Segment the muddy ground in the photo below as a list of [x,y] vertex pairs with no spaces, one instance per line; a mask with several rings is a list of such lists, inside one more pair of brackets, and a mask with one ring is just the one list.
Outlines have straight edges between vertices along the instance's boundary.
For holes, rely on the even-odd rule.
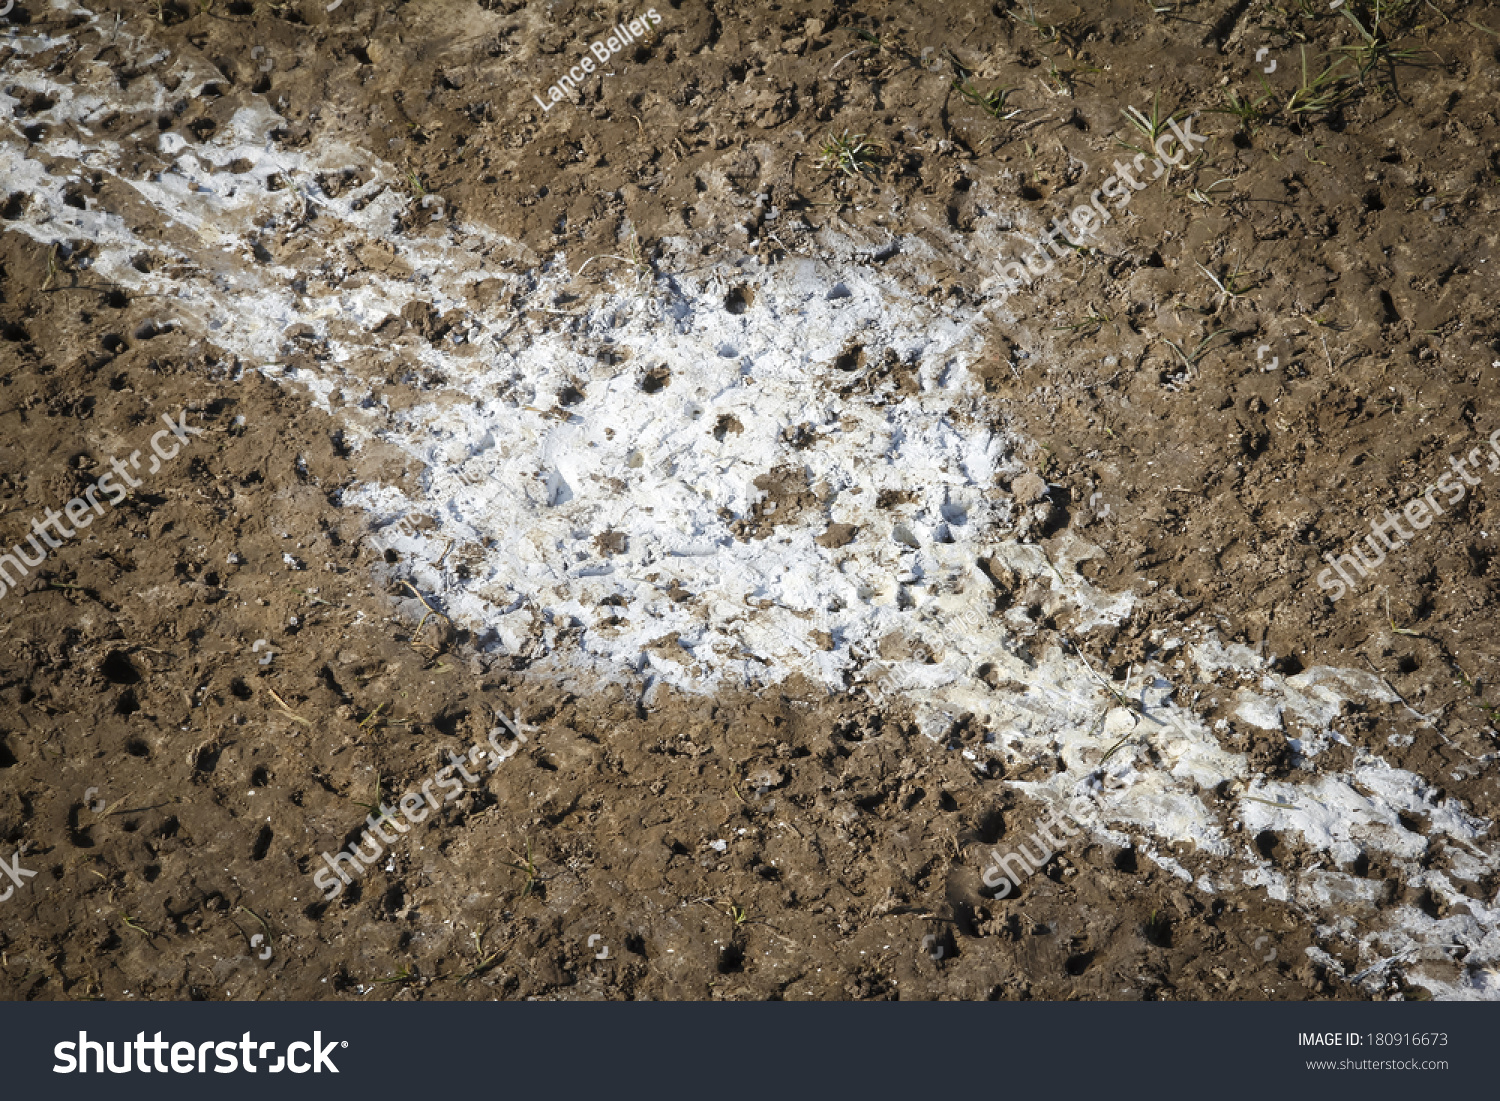
[[[1500,425],[1496,258],[1500,162],[1500,11],[1483,3],[1406,4],[1366,50],[1350,21],[1322,5],[869,3],[659,4],[660,22],[566,101],[542,108],[556,76],[637,9],[585,2],[95,3],[87,11],[23,0],[0,23],[0,76],[31,66],[126,97],[152,48],[212,65],[223,77],[210,91],[96,120],[151,172],[165,131],[202,141],[259,98],[285,117],[288,149],[347,139],[406,169],[416,196],[441,195],[441,218],[484,226],[516,243],[517,270],[564,252],[583,295],[634,270],[649,286],[688,254],[743,253],[770,267],[820,253],[831,233],[866,242],[878,266],[894,233],[927,240],[891,278],[954,311],[998,310],[983,385],[996,419],[1037,444],[1025,459],[1048,491],[1042,542],[1079,534],[1105,551],[1082,568],[1096,585],[1140,597],[1130,621],[1073,640],[1094,665],[1119,682],[1155,632],[1209,628],[1272,654],[1285,674],[1322,663],[1377,671],[1407,703],[1350,711],[1342,731],[1493,820],[1500,806],[1493,766],[1499,661],[1494,476],[1337,603],[1315,577],[1385,510],[1400,507]],[[415,476],[398,454],[348,447],[326,411],[170,320],[172,306],[96,282],[84,239],[65,253],[16,230],[29,196],[0,182],[0,545],[8,548],[181,409],[203,433],[0,602],[0,852],[38,873],[0,905],[0,995],[15,999],[168,998],[1287,999],[1427,996],[1397,969],[1373,986],[1295,910],[1252,889],[1210,897],[1127,848],[1082,840],[1003,900],[979,880],[990,851],[1031,834],[1040,812],[1006,783],[1049,772],[1049,760],[982,775],[961,755],[918,736],[902,703],[792,682],[746,695],[561,689],[543,662],[476,648],[471,631],[434,616],[341,493],[364,479]],[[1138,140],[1120,110],[1157,101],[1210,139],[1200,156],[1134,196],[1130,219],[1000,304],[976,228],[1019,200],[1049,212]],[[517,754],[392,846],[378,868],[329,902],[312,883],[323,854],[360,837],[368,807],[413,790],[494,729],[497,710],[532,728]],[[46,103],[18,95],[0,138],[61,171],[82,167],[79,208],[129,212],[129,188],[70,153]],[[1448,907],[1373,861],[1382,906]],[[1301,767],[1275,737],[1235,733],[1270,776]],[[818,163],[824,144],[845,132],[873,143],[851,173]],[[77,31],[72,46],[22,57],[4,34]],[[440,339],[451,321],[412,315],[379,336]],[[1307,865],[1293,838],[1257,841],[1278,867]],[[263,246],[281,263],[296,259],[296,233],[268,233]],[[1339,59],[1332,81],[1297,98],[1304,48],[1312,78]],[[358,259],[374,270],[401,263],[375,240]],[[1271,94],[1244,117],[1218,112],[1231,92],[1252,103]],[[390,378],[390,402],[421,383]]]

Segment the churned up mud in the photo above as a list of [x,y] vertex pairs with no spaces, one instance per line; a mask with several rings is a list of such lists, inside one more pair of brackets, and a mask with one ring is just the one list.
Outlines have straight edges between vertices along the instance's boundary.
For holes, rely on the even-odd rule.
[[678,3],[15,0],[0,22],[0,995],[16,999],[1494,999],[1500,996],[1499,409],[1500,9],[1463,0],[1323,3]]

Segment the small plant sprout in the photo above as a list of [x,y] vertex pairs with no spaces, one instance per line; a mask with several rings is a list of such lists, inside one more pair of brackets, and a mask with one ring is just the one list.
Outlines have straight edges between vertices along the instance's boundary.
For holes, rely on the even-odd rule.
[[1415,6],[1412,0],[1373,0],[1366,12],[1367,24],[1356,15],[1352,5],[1341,7],[1338,12],[1353,25],[1360,39],[1352,45],[1339,48],[1355,63],[1360,82],[1376,65],[1382,65],[1392,74],[1396,64],[1416,65],[1422,52],[1410,49],[1394,49],[1387,23]]
[[1385,594],[1385,609],[1389,625],[1393,633],[1416,638],[1421,638],[1426,637],[1419,632],[1403,628],[1397,626],[1391,612],[1389,595]]
[[148,941],[154,939],[157,934],[145,928],[134,918],[122,911],[120,915],[126,927],[135,931],[147,937]]
[[1197,263],[1200,270],[1216,287],[1220,293],[1219,303],[1213,312],[1217,313],[1225,304],[1234,299],[1241,297],[1261,284],[1240,285],[1239,278],[1250,273],[1243,271],[1238,271],[1225,274],[1222,280],[1207,268]]
[[1036,12],[1034,3],[1028,0],[1024,14],[1014,10],[1006,12],[1009,18],[1020,25],[1028,28],[1038,35],[1041,40],[1048,43],[1059,40],[1060,34],[1059,28],[1054,24],[1043,22]]
[[1141,712],[1141,707],[1139,701],[1133,699],[1127,694],[1130,689],[1130,683],[1133,678],[1133,665],[1128,667],[1123,689],[1118,689],[1098,671],[1094,669],[1083,656],[1082,650],[1075,646],[1075,651],[1084,661],[1086,666],[1104,688],[1113,698],[1118,706],[1136,712]]
[[419,981],[420,973],[408,965],[403,965],[396,973],[385,978],[372,980],[374,984],[402,985]]
[[47,253],[47,277],[41,288],[41,292],[46,292],[51,286],[58,273],[57,261],[59,246],[54,243]]
[[1064,95],[1073,96],[1076,89],[1070,73],[1060,68],[1057,64],[1055,58],[1049,57],[1046,84],[1047,89],[1055,95]]
[[1315,76],[1311,76],[1308,68],[1306,47],[1300,47],[1301,67],[1301,78],[1299,84],[1287,101],[1286,110],[1290,115],[1303,116],[1322,113],[1331,110],[1346,101],[1351,93],[1348,78],[1339,76],[1337,72],[1341,59],[1330,64]]
[[513,850],[509,850],[516,857],[518,862],[501,862],[503,866],[508,867],[521,873],[526,877],[520,900],[523,901],[529,897],[539,879],[539,871],[533,860],[531,843],[528,837],[525,843],[525,854],[524,858]]
[[483,929],[472,934],[475,946],[476,966],[465,974],[459,977],[459,982],[466,982],[478,977],[493,968],[504,953],[506,945],[488,954],[483,950]]
[[1053,331],[1064,331],[1079,335],[1094,335],[1103,325],[1112,321],[1112,316],[1105,314],[1100,314],[1092,308],[1088,315],[1081,321],[1066,325],[1055,326]]
[[627,255],[624,259],[631,267],[638,281],[643,282],[647,281],[652,274],[652,270],[639,236],[632,225],[628,236]]
[[1018,116],[1023,112],[1020,108],[1010,109],[1008,102],[1009,94],[1015,89],[1006,87],[994,89],[989,94],[981,94],[966,76],[952,80],[952,87],[967,102],[983,110],[999,121],[1007,121]]
[[820,150],[819,165],[830,172],[837,171],[851,178],[868,178],[866,174],[876,167],[882,148],[876,143],[866,141],[866,134],[851,135],[847,129],[841,135],[829,137]]
[[1250,136],[1254,135],[1258,124],[1267,121],[1270,117],[1270,112],[1263,109],[1263,105],[1274,99],[1273,93],[1263,76],[1261,80],[1264,91],[1261,96],[1251,99],[1241,99],[1236,91],[1228,90],[1224,92],[1224,107],[1210,108],[1210,112],[1227,114],[1237,119],[1243,132]]
[[1055,58],[1049,56],[1046,86],[1055,95],[1067,95],[1071,97],[1075,95],[1078,73],[1098,73],[1103,71],[1099,68],[1090,66],[1077,66],[1066,71],[1058,66]]
[[[1126,745],[1129,740],[1136,735],[1136,728],[1133,728],[1111,746],[1101,758],[1096,768],[1102,771],[1106,763],[1113,757],[1116,752]],[[1101,715],[1100,719],[1091,735],[1102,725],[1106,717]]]
[[1231,182],[1226,178],[1222,178],[1204,188],[1193,188],[1188,193],[1188,197],[1194,201],[1206,206],[1216,205],[1217,201],[1213,194],[1214,190],[1220,186]]
[[[878,55],[888,56],[894,54],[899,55],[909,61],[914,60],[908,50],[903,49],[898,39],[894,36],[886,36],[867,28],[854,28],[855,37],[866,44],[854,48],[840,57],[827,72],[830,79],[841,65],[850,58],[874,50]],[[918,59],[917,64],[923,63]]]
[[371,798],[372,802],[360,802],[356,800],[351,800],[354,805],[368,810],[371,816],[375,816],[377,827],[381,821],[395,821],[381,806],[384,795],[383,789],[384,783],[383,776],[377,774],[375,785]]
[[1196,371],[1198,363],[1206,352],[1213,341],[1220,336],[1232,332],[1227,328],[1222,328],[1210,334],[1189,352],[1185,350],[1183,346],[1169,339],[1165,340],[1167,344],[1172,347],[1189,371]]
[[[1132,105],[1122,108],[1122,112],[1130,123],[1146,140],[1148,144],[1154,148],[1156,141],[1161,137],[1169,133],[1169,126],[1175,115],[1162,117],[1159,107],[1159,94],[1154,94],[1151,113],[1147,115]],[[1126,146],[1140,152],[1136,146]]]
[[629,266],[633,272],[638,285],[649,281],[653,273],[649,260],[642,246],[638,233],[632,225],[628,231],[625,257],[615,254],[601,254],[590,257],[584,261],[574,275],[579,276],[592,261],[600,259],[610,259]]
[[1489,705],[1482,698],[1483,684],[1471,679],[1455,659],[1452,663],[1457,671],[1460,679],[1453,683],[1467,688],[1473,698],[1469,701],[1471,705],[1483,711],[1491,724],[1500,728],[1500,706]]

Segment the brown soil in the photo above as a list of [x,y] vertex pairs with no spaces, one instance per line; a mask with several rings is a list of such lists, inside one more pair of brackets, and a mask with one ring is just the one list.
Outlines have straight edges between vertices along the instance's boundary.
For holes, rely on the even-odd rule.
[[[109,458],[145,448],[162,415],[185,409],[204,435],[0,603],[0,858],[19,848],[38,875],[4,904],[0,996],[11,998],[1069,998],[1162,999],[1364,997],[1306,956],[1315,930],[1258,891],[1208,898],[1126,849],[1080,843],[1002,901],[979,882],[991,847],[1031,835],[1035,806],[917,734],[901,708],[800,688],[737,698],[566,692],[522,659],[486,657],[397,583],[340,490],[375,474],[399,481],[400,457],[346,448],[333,422],[306,399],[182,332],[145,329],[155,303],[90,283],[86,241],[65,262],[0,219],[0,546],[20,542],[31,519],[82,491]],[[1072,255],[997,311],[986,387],[1011,425],[1046,448],[1028,459],[1052,501],[1041,535],[1077,531],[1108,552],[1084,567],[1100,587],[1141,594],[1128,624],[1078,640],[1095,666],[1123,672],[1155,628],[1202,622],[1277,654],[1280,666],[1374,666],[1432,726],[1397,708],[1356,717],[1351,738],[1413,737],[1387,759],[1442,783],[1477,815],[1500,814],[1495,777],[1462,764],[1495,747],[1489,685],[1500,673],[1492,480],[1336,605],[1313,580],[1383,510],[1400,507],[1495,429],[1500,326],[1495,319],[1500,58],[1499,15],[1482,3],[1412,5],[1395,30],[1422,65],[1375,66],[1337,108],[1246,123],[1215,113],[1225,88],[1257,96],[1258,46],[1279,61],[1275,107],[1287,103],[1301,35],[1312,53],[1357,43],[1345,19],[1187,2],[1168,18],[1141,4],[1042,5],[1045,28],[1024,26],[1025,4],[660,4],[660,28],[547,112],[533,101],[589,43],[639,10],[581,3],[464,2],[125,4],[112,0],[129,34],[219,67],[218,93],[106,127],[150,162],[159,132],[209,133],[258,96],[277,102],[291,147],[341,136],[409,168],[453,219],[488,226],[542,257],[619,255],[650,269],[665,237],[684,237],[705,255],[752,247],[768,265],[816,251],[825,230],[883,244],[896,232],[927,238],[937,258],[914,261],[913,287],[966,311],[988,305],[969,231],[1020,197],[1051,217],[1123,154],[1121,106],[1200,112],[1203,159],[1142,191],[1088,257]],[[394,845],[379,868],[329,903],[311,883],[324,853],[359,837],[368,804],[412,791],[493,729],[498,711],[534,726],[519,753]],[[0,75],[30,63],[129,85],[132,59],[102,40],[53,58],[17,59],[0,37]],[[867,179],[820,170],[818,147],[844,130],[880,143]],[[817,490],[791,476],[774,480],[778,511],[744,517],[747,539],[793,519]],[[1008,85],[1027,115],[1002,122],[959,94],[948,48],[982,93]],[[123,211],[127,189],[83,175],[88,204]],[[437,341],[454,321],[435,314],[403,318],[404,331]],[[40,105],[21,102],[0,141],[47,143],[21,132]],[[372,241],[356,263],[385,271],[402,261]],[[1435,905],[1389,877],[1385,905]],[[1189,369],[1166,342],[1191,350],[1216,329],[1227,329]],[[27,197],[0,185],[4,219],[19,218]],[[1244,274],[1222,295],[1197,267]],[[10,24],[46,19],[41,4],[20,2]]]

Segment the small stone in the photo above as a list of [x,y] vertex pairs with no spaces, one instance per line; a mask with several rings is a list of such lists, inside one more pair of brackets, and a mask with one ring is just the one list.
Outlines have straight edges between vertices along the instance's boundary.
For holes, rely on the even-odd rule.
[[1012,484],[1012,493],[1020,504],[1029,504],[1040,500],[1048,493],[1048,484],[1036,474],[1028,472],[1016,478]]
[[758,768],[747,777],[750,786],[758,791],[777,788],[786,782],[786,770],[776,766]]

